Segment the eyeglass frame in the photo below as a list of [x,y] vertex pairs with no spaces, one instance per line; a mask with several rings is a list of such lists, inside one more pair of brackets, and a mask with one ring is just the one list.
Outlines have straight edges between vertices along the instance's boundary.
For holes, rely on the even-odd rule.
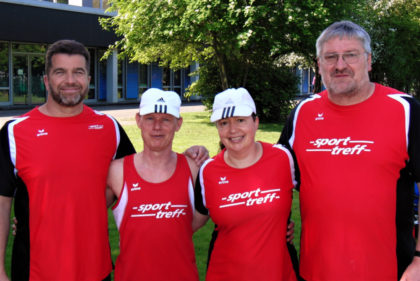
[[[342,59],[346,64],[354,64],[358,63],[361,55],[366,54],[367,54],[367,52],[363,52],[361,53],[350,51],[351,52],[339,53],[331,53],[327,54],[330,56],[334,56],[335,58],[334,62],[327,62],[329,61],[325,59],[325,54],[321,56],[320,55],[320,60],[326,64],[329,65],[334,65],[338,62],[340,55]],[[355,55],[355,58],[353,58],[357,60],[351,62],[347,61],[346,58],[349,55]]]

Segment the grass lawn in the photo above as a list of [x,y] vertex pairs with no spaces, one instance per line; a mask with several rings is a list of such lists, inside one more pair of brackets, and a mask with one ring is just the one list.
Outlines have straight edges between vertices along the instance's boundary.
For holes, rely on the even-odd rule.
[[[182,114],[184,121],[180,131],[176,133],[173,145],[173,149],[178,152],[182,152],[192,145],[204,145],[210,151],[210,156],[214,156],[218,150],[218,144],[219,140],[216,128],[209,120],[209,113],[205,112],[192,112]],[[195,246],[197,264],[200,276],[200,280],[204,280],[206,267],[208,246],[213,228],[213,224],[209,221],[206,226],[195,233],[193,238]],[[275,124],[260,124],[260,128],[255,139],[271,143],[275,143],[278,140],[282,126]],[[109,221],[110,241],[113,261],[119,255],[118,237],[118,233],[111,211],[109,211]],[[292,218],[295,222],[295,244],[299,250],[300,225],[300,217],[297,192],[295,192],[292,209]],[[123,126],[134,145],[137,151],[142,151],[143,145],[139,129],[134,125],[123,125]],[[6,269],[10,272],[11,238],[10,236],[7,250],[6,263]]]

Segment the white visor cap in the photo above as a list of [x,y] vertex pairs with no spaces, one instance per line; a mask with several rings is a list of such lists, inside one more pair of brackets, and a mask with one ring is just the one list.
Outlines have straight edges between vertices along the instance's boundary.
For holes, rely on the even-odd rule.
[[164,91],[160,89],[154,88],[150,88],[142,94],[140,103],[139,110],[140,115],[146,115],[152,113],[163,113],[172,115],[177,118],[181,117],[180,116],[180,112],[181,100],[179,96],[176,92],[172,91]]
[[240,88],[236,89],[232,88],[224,91],[216,95],[214,101],[212,114],[210,120],[211,122],[215,122],[219,120],[231,117],[238,116],[243,116],[243,117],[252,115],[252,113],[256,114],[256,107],[254,102],[251,96],[248,91],[244,88]]

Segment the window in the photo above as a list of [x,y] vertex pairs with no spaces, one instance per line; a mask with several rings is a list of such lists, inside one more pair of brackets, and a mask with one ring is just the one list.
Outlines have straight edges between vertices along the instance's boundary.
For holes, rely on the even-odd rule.
[[118,71],[117,80],[118,88],[117,87],[118,94],[118,99],[125,99],[125,86],[124,88],[125,82],[125,75],[126,71],[125,70],[126,66],[126,62],[125,59],[118,59]]
[[4,42],[0,42],[0,102],[9,102],[9,44]]
[[163,90],[169,90],[174,91],[178,93],[178,95],[182,96],[182,79],[183,71],[181,70],[177,70],[175,71],[168,68],[163,68],[162,79],[162,86]]
[[180,97],[181,95],[181,70],[176,70],[178,71],[172,71],[173,78],[172,87],[173,91],[177,92]]
[[91,0],[92,4],[93,9],[94,8],[107,9],[109,7],[108,0]]
[[89,99],[95,99],[96,97],[95,84],[96,86],[96,55],[95,49],[91,48],[88,48],[88,49],[90,56],[90,73],[91,79],[90,81],[88,94],[86,98]]
[[98,65],[99,67],[98,74],[98,100],[101,101],[105,101],[107,97],[107,90],[106,86],[107,76],[107,60],[105,59],[100,59],[104,56],[106,49],[98,49],[98,53],[97,51],[99,61]]
[[138,79],[139,83],[139,87],[138,94],[139,96],[150,87],[151,83],[151,74],[149,65],[141,64],[139,64],[139,71],[138,69],[139,77]]
[[45,73],[45,60],[44,58],[47,46],[42,44],[28,44],[12,43],[12,85],[10,85],[11,89],[12,101],[14,105],[21,104],[30,105],[45,103],[47,93],[43,81],[43,77]]

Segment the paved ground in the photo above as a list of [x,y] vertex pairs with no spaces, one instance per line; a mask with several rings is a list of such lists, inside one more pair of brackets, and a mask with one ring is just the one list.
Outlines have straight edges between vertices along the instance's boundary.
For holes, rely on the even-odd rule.
[[[95,106],[91,106],[96,110],[101,111],[114,117],[122,124],[134,124],[134,117],[138,110],[138,104],[132,104],[128,105],[111,105]],[[18,116],[28,111],[30,109],[15,109],[13,110],[0,110],[0,126],[2,126],[6,121],[15,116]],[[204,111],[205,107],[201,103],[197,102],[191,102],[181,106],[181,112],[197,112]]]

